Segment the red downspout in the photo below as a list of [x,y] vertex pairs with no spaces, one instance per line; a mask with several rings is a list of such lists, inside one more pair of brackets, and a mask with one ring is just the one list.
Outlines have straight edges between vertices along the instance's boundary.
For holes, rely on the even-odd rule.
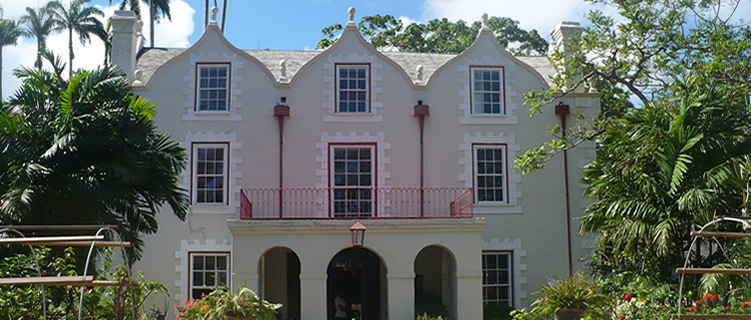
[[[565,198],[566,215],[567,233],[568,254],[569,276],[573,276],[573,263],[571,237],[571,221],[570,202],[569,187],[568,168],[567,151],[565,148],[563,151],[564,178]],[[570,112],[569,106],[560,102],[555,107],[555,114],[560,116],[561,124],[561,130],[562,138],[566,139],[566,117]]]
[[286,97],[281,97],[281,103],[275,106],[274,107],[274,116],[278,117],[279,125],[279,219],[283,218],[283,140],[284,122],[284,118],[290,116],[290,107],[286,103]]
[[424,217],[424,123],[425,117],[429,115],[429,105],[424,105],[422,100],[418,100],[418,104],[414,106],[414,116],[419,117],[420,141],[420,211],[421,217]]

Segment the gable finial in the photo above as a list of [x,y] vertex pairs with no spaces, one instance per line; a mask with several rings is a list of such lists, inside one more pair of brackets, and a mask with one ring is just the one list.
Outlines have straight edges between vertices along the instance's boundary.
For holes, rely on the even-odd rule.
[[211,10],[211,22],[217,23],[217,17],[219,10],[215,5]]
[[489,28],[488,18],[488,14],[487,13],[483,13],[482,17],[481,15],[482,27],[485,28]]
[[356,11],[357,10],[353,7],[349,7],[351,8],[348,8],[349,18],[348,23],[354,24],[354,19]]

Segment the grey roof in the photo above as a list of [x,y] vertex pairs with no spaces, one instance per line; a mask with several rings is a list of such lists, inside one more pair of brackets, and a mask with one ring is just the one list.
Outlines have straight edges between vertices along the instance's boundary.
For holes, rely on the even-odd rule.
[[[262,62],[278,81],[287,84],[306,63],[322,53],[322,51],[283,51],[261,50],[245,50],[246,53]],[[401,66],[415,84],[423,85],[428,81],[435,71],[452,59],[458,54],[419,53],[399,52],[384,52],[383,54]],[[159,67],[186,50],[185,48],[147,48],[139,54],[136,69],[142,72],[140,79],[142,83],[147,83]],[[555,70],[549,65],[547,57],[516,57],[520,60],[539,72],[548,83]],[[282,78],[280,61],[286,60],[286,77]],[[417,66],[423,66],[423,75],[422,80],[418,79]]]

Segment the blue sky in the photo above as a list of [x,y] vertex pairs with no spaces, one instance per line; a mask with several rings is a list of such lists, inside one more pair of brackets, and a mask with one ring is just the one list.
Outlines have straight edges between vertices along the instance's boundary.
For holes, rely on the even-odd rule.
[[[406,23],[415,21],[422,22],[445,17],[454,21],[460,19],[470,22],[478,20],[484,12],[492,16],[510,17],[520,22],[521,28],[536,29],[544,38],[549,38],[549,31],[562,21],[574,21],[583,22],[586,11],[594,8],[612,12],[611,8],[595,7],[582,0],[351,0],[228,0],[228,14],[226,22],[226,37],[237,47],[243,49],[298,50],[312,50],[322,37],[321,29],[338,22],[344,24],[348,19],[347,8],[356,7],[356,20],[365,15],[389,14],[401,19]],[[202,28],[204,0],[171,0],[172,21],[165,20],[155,27],[156,33],[155,39],[157,47],[188,47],[202,35]],[[21,65],[31,66],[34,61],[36,46],[34,39],[22,38],[17,46],[7,46],[3,48],[3,95],[6,99],[21,83],[11,75],[12,70]],[[94,69],[103,59],[103,43],[95,38],[92,43],[84,46],[74,39],[74,68]],[[5,12],[4,18],[18,19],[24,12],[25,7],[42,5],[50,0],[0,0]],[[48,47],[67,62],[67,35],[61,34],[48,38]],[[105,13],[104,20],[112,14],[121,0],[93,0],[90,4],[100,7]],[[741,0],[741,7],[735,14],[739,17],[751,17],[751,0]],[[147,20],[144,16],[145,28],[149,28]],[[149,35],[149,30],[144,30],[145,35]],[[218,0],[220,7],[223,1]]]
[[[454,20],[476,21],[484,13],[494,16],[505,16],[518,20],[523,28],[536,30],[547,39],[549,30],[561,21],[583,21],[584,14],[590,6],[581,0],[529,0],[524,2],[515,0],[297,0],[256,1],[246,0],[228,0],[226,26],[226,36],[236,47],[244,49],[299,50],[313,50],[322,37],[321,30],[335,23],[345,24],[348,18],[347,8],[356,7],[356,20],[365,15],[389,14],[401,19],[406,23],[421,22],[444,17]],[[171,0],[172,21],[164,20],[155,27],[156,33],[155,39],[157,47],[189,47],[202,35],[204,0]],[[17,46],[7,46],[3,48],[3,97],[7,98],[19,87],[20,81],[12,76],[12,70],[22,65],[29,66],[33,65],[36,49],[35,38],[22,38]],[[103,59],[103,42],[94,38],[91,43],[84,46],[74,39],[74,68],[94,69]],[[44,4],[50,0],[0,0],[4,10],[4,18],[17,19],[24,14],[25,8]],[[48,47],[67,62],[67,35],[61,34],[52,36],[48,40]],[[101,8],[105,13],[105,19],[111,15],[122,0],[94,0],[89,3]],[[148,19],[144,16],[145,28],[148,28]],[[149,35],[149,30],[144,30],[144,35]],[[218,0],[220,7],[223,1]]]

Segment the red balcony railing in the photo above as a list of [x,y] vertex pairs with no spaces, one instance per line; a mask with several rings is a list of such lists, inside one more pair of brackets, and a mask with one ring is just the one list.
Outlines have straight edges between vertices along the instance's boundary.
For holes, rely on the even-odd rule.
[[301,219],[356,218],[360,219],[373,218],[472,218],[472,195],[471,188],[463,187],[432,187],[428,188],[410,187],[379,187],[350,189],[334,188],[249,188],[241,190],[241,219]]

